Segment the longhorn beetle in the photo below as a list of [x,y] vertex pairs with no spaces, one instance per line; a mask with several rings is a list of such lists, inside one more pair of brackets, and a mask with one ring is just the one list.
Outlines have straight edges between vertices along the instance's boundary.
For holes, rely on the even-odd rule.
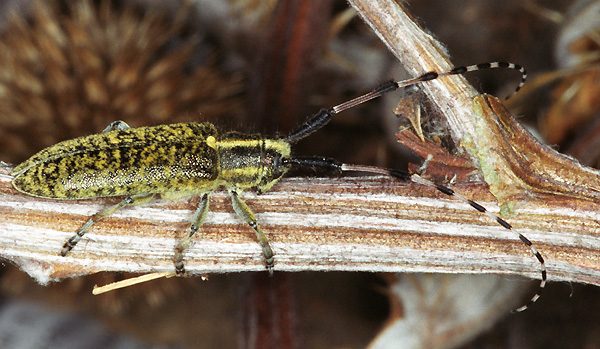
[[368,93],[328,109],[323,109],[310,117],[285,138],[268,138],[231,131],[220,135],[211,123],[183,123],[150,127],[131,128],[122,121],[113,122],[101,133],[60,142],[41,151],[19,165],[12,171],[14,187],[20,192],[37,197],[60,199],[89,199],[99,197],[126,196],[121,202],[96,213],[64,244],[60,255],[66,256],[90,228],[95,223],[124,207],[147,203],[157,194],[166,199],[194,195],[201,196],[200,204],[194,214],[188,236],[175,247],[174,263],[177,275],[185,274],[183,255],[193,236],[205,219],[209,205],[209,194],[223,185],[231,195],[233,209],[255,232],[264,256],[267,269],[272,273],[274,262],[274,254],[252,211],[239,197],[240,192],[247,189],[268,190],[293,166],[307,166],[337,173],[352,171],[380,174],[433,187],[442,193],[467,203],[477,210],[486,214],[506,229],[513,231],[540,262],[542,279],[538,290],[528,303],[515,311],[522,311],[538,299],[546,281],[546,269],[543,257],[526,237],[515,231],[509,223],[490,213],[481,205],[456,193],[452,189],[406,172],[366,166],[344,164],[332,159],[313,157],[291,157],[291,145],[317,131],[329,122],[333,115],[397,89],[451,75],[492,68],[510,68],[521,72],[522,78],[514,93],[518,91],[527,79],[525,69],[513,63],[495,62],[455,68],[445,72],[428,72],[418,77],[397,82],[391,81]]

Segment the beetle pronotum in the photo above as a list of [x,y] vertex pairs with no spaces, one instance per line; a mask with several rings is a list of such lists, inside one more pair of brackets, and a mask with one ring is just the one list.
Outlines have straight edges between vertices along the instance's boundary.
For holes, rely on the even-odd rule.
[[[519,90],[526,78],[526,72],[522,67],[511,63],[495,62],[456,68],[443,73],[429,72],[415,78],[397,82],[391,81],[368,93],[328,109],[323,109],[310,117],[287,137],[269,138],[235,132],[220,135],[211,123],[184,123],[149,127],[131,128],[122,121],[113,122],[102,133],[65,141],[44,149],[13,169],[13,186],[19,191],[28,195],[58,199],[89,199],[97,197],[126,196],[122,201],[95,214],[62,246],[61,255],[66,257],[93,224],[124,207],[146,203],[158,194],[165,199],[200,194],[201,201],[193,216],[188,236],[176,246],[174,261],[176,274],[186,274],[182,255],[205,218],[209,208],[209,194],[221,186],[229,190],[234,211],[254,230],[263,253],[267,269],[272,273],[274,264],[274,254],[252,211],[239,197],[239,192],[250,189],[267,191],[293,166],[310,166],[332,172],[355,171],[380,174],[429,186],[467,203],[477,210],[486,214],[506,229],[514,231],[510,224],[489,212],[481,205],[456,193],[452,189],[406,172],[375,167],[343,164],[331,159],[315,157],[291,157],[291,145],[319,130],[330,121],[333,115],[397,89],[447,76],[488,68],[509,68],[521,71],[522,79],[515,91]],[[525,236],[515,231],[522,243],[527,245],[540,264],[542,279],[538,291],[528,304],[516,309],[520,312],[537,300],[546,282],[546,269],[543,257]]]

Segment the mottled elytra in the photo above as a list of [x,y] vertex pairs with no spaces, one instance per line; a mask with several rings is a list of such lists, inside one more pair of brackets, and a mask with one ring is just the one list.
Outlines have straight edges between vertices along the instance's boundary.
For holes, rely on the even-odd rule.
[[544,260],[531,242],[505,221],[489,212],[481,205],[456,193],[451,189],[406,172],[367,166],[342,164],[333,159],[317,157],[291,157],[291,145],[317,131],[329,122],[333,115],[397,89],[451,75],[492,68],[506,68],[518,70],[523,76],[515,91],[519,90],[526,80],[526,72],[521,66],[510,63],[496,62],[455,68],[445,72],[429,72],[415,78],[397,82],[391,81],[368,93],[329,109],[323,109],[311,116],[287,137],[269,138],[235,132],[220,134],[211,123],[184,123],[149,127],[131,128],[122,121],[113,122],[102,133],[65,141],[44,149],[13,169],[13,186],[20,192],[34,196],[59,199],[89,199],[98,197],[125,196],[122,201],[95,214],[62,246],[61,255],[66,257],[93,224],[124,207],[148,203],[156,194],[168,199],[196,194],[202,198],[194,214],[187,237],[175,247],[174,261],[176,274],[185,274],[183,254],[208,213],[210,193],[222,186],[229,191],[234,211],[254,230],[261,247],[267,269],[272,273],[275,261],[273,252],[252,211],[238,196],[241,191],[251,189],[267,191],[293,166],[307,166],[338,174],[344,171],[355,171],[380,174],[429,186],[467,203],[480,212],[485,213],[506,229],[514,231],[523,243],[527,245],[540,263],[542,279],[538,291],[528,304],[516,309],[520,312],[537,300],[546,282],[546,269]]

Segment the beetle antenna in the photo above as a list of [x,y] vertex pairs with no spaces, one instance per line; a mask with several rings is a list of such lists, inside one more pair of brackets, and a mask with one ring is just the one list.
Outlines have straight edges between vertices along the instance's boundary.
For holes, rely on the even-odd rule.
[[358,172],[376,174],[382,175],[431,187],[446,195],[454,198],[469,205],[476,210],[484,214],[504,228],[514,233],[525,246],[529,248],[533,256],[536,258],[540,265],[541,280],[537,291],[526,304],[514,309],[513,312],[522,312],[538,300],[547,282],[547,271],[544,258],[530,240],[503,219],[490,212],[482,205],[457,193],[452,189],[424,178],[416,174],[411,174],[406,171],[382,168],[371,166],[344,164],[334,159],[319,157],[297,157],[284,160],[284,162],[293,165],[307,167],[317,170],[328,172],[334,175],[340,175],[344,172]]
[[415,183],[431,187],[446,195],[454,198],[469,205],[476,210],[484,214],[504,228],[515,234],[523,244],[527,247],[538,262],[541,279],[537,292],[533,295],[527,303],[513,310],[512,312],[522,312],[538,300],[547,282],[547,271],[544,258],[531,241],[506,221],[498,216],[488,211],[485,207],[474,201],[456,192],[452,189],[424,178],[416,174],[411,174],[405,171],[388,169],[371,166],[340,164],[339,167],[340,171],[352,171],[368,173],[379,174],[396,178],[403,180],[409,180]]
[[519,71],[522,76],[521,80],[512,94],[507,97],[507,99],[519,91],[526,81],[527,75],[526,70],[521,66],[517,64],[504,62],[493,62],[474,65],[458,67],[448,71],[439,73],[434,71],[426,73],[416,78],[409,79],[396,82],[391,80],[368,93],[360,96],[328,109],[323,109],[309,117],[307,121],[297,127],[285,140],[290,143],[295,143],[319,130],[328,123],[334,115],[381,96],[386,93],[394,91],[400,88],[407,87],[419,83],[434,80],[440,77],[463,74],[468,72],[486,69],[501,68],[513,69]]

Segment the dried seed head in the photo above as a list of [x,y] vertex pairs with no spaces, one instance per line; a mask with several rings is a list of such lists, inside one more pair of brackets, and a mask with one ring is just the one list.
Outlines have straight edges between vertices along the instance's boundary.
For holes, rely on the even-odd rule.
[[[112,121],[122,119],[135,124],[135,119],[141,119],[139,125],[157,124],[184,120],[186,112],[202,112],[203,116],[234,115],[241,112],[241,104],[231,98],[240,88],[232,79],[225,79],[207,62],[211,52],[201,43],[199,29],[194,26],[194,7],[187,4],[145,6],[106,1],[94,2],[88,0],[75,2],[54,0],[48,2],[35,0],[28,9],[8,16],[0,38],[0,149],[4,150],[3,159],[14,162],[21,160],[35,151],[61,140],[98,132]],[[17,139],[27,139],[30,145],[24,148]]]

